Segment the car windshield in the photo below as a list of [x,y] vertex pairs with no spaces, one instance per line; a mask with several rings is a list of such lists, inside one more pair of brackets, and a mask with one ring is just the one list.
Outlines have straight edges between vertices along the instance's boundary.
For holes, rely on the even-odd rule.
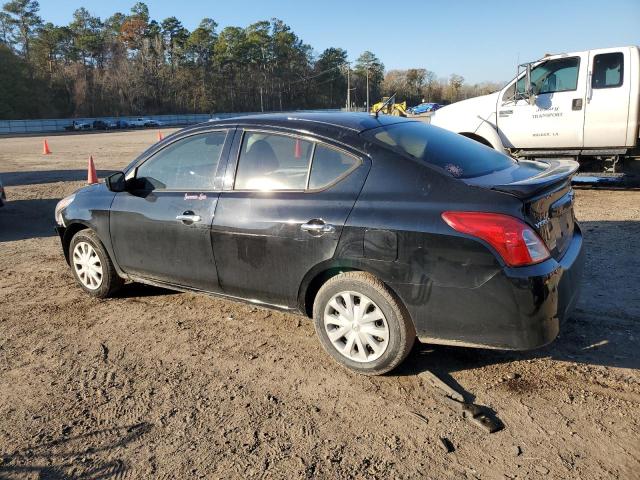
[[370,136],[397,151],[441,168],[455,178],[471,178],[485,175],[508,168],[515,164],[515,160],[493,149],[454,133],[430,126],[422,122],[403,122],[374,129],[364,132],[364,136]]

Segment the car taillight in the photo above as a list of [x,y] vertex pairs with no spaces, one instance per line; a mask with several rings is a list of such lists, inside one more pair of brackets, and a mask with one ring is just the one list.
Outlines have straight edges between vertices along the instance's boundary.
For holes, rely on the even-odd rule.
[[507,265],[515,267],[534,264],[546,260],[551,255],[543,242],[534,230],[525,223],[517,218],[502,214],[479,212],[460,212],[448,211],[441,214],[443,219],[449,225],[458,232],[465,233],[483,240],[490,244],[500,255]]

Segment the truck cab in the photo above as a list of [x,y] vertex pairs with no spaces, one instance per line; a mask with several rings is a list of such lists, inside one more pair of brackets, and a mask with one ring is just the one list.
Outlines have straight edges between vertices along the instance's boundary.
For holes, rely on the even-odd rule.
[[518,157],[570,156],[584,163],[599,161],[603,169],[614,169],[623,160],[632,160],[639,157],[640,89],[640,51],[637,46],[548,55],[539,60],[518,66],[518,75],[501,90],[492,94],[462,101],[440,109],[431,118],[432,124],[469,137],[496,149]]

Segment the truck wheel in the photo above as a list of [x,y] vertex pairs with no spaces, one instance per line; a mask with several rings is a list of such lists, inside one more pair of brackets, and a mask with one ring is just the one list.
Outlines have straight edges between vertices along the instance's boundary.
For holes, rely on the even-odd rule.
[[416,334],[414,326],[405,308],[390,290],[376,277],[365,272],[346,272],[331,278],[319,290],[314,303],[313,315],[316,332],[324,349],[339,363],[354,371],[368,375],[379,375],[389,372],[400,364],[408,355],[415,341]]
[[69,259],[71,268],[77,282],[86,293],[98,298],[106,298],[113,295],[124,283],[123,279],[119,277],[104,247],[93,230],[85,229],[75,234],[70,243],[69,250]]

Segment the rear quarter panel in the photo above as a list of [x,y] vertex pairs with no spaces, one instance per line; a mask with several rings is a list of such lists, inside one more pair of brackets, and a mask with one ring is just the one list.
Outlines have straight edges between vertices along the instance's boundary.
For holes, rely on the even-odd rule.
[[[418,332],[426,330],[425,317],[432,300],[432,289],[439,288],[454,296],[448,300],[455,301],[455,294],[484,285],[502,270],[502,266],[490,249],[480,241],[468,238],[450,228],[441,218],[441,212],[449,210],[472,211],[492,211],[522,217],[522,203],[514,197],[484,189],[470,186],[418,161],[402,157],[376,145],[369,145],[369,153],[373,156],[372,166],[363,189],[347,222],[335,259],[337,263],[367,271],[377,276],[398,294],[411,314]],[[373,246],[367,238],[375,238]],[[372,236],[371,232],[384,232]],[[436,304],[441,308],[442,300]]]

